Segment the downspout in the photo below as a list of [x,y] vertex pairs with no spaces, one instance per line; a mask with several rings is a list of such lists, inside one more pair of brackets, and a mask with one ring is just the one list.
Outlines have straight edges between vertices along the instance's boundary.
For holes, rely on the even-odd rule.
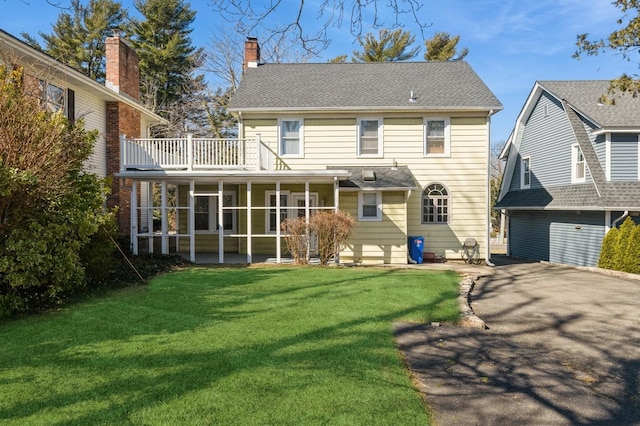
[[626,210],[622,215],[611,223],[611,228],[615,228],[618,223],[626,218],[629,214],[629,210]]
[[491,253],[490,249],[491,227],[491,187],[490,183],[491,175],[491,140],[490,127],[491,117],[494,113],[493,108],[489,112],[487,119],[487,167],[486,194],[487,204],[486,208],[487,213],[486,236],[485,263],[492,268],[496,265],[490,261]]

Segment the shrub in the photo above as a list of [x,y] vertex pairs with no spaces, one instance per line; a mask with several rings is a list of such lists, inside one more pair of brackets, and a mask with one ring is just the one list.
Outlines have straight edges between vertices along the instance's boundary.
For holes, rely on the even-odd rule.
[[85,249],[103,221],[104,211],[105,182],[96,176],[83,171],[83,165],[92,151],[98,133],[85,131],[81,120],[71,124],[61,112],[53,113],[42,110],[37,99],[27,95],[21,82],[29,79],[18,70],[12,72],[0,64],[0,315],[4,316],[14,312],[29,311],[51,303],[59,303],[64,296],[85,285],[85,270],[79,254]]
[[307,226],[306,219],[302,217],[286,218],[281,224],[281,228],[283,232],[286,245],[288,250],[292,256],[295,264],[308,264],[309,240],[309,227]]
[[618,236],[615,247],[615,252],[613,269],[620,271],[626,271],[629,260],[628,250],[631,237],[631,235],[636,226],[631,217],[627,217],[619,228]]
[[600,268],[609,269],[615,269],[614,263],[616,255],[615,252],[619,232],[617,228],[614,227],[606,234],[603,240],[598,265]]
[[355,223],[353,219],[347,212],[341,211],[335,212],[319,212],[310,219],[310,228],[316,235],[318,239],[318,249],[320,261],[322,265],[327,265],[332,259],[336,259],[339,254],[344,248],[352,234]]
[[640,225],[636,225],[631,234],[629,241],[628,248],[626,254],[625,271],[631,273],[640,274]]

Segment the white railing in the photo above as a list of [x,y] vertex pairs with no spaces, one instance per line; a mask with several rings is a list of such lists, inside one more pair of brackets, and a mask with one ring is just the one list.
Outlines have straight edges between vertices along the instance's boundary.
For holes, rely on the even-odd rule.
[[254,139],[234,139],[194,138],[190,134],[185,138],[159,138],[131,139],[121,136],[121,171],[130,170],[170,169],[177,170],[242,169],[272,170],[274,166],[275,160],[273,153],[260,139],[260,134]]

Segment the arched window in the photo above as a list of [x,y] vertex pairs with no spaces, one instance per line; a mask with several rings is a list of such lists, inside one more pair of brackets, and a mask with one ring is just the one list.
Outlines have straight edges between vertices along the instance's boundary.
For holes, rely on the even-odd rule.
[[449,195],[447,189],[441,184],[437,183],[433,183],[424,188],[422,195],[422,223],[426,224],[439,223],[447,223],[449,216]]

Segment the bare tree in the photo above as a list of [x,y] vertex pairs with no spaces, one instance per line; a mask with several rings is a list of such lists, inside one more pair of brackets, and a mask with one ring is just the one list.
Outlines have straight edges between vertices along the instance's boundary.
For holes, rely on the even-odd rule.
[[[376,0],[323,0],[313,6],[303,0],[293,7],[281,0],[272,0],[265,2],[258,0],[213,0],[213,8],[226,20],[233,23],[240,34],[250,35],[263,30],[270,36],[263,41],[279,45],[285,40],[292,38],[298,41],[304,50],[315,56],[328,47],[330,40],[328,33],[330,28],[340,28],[346,21],[355,40],[369,28],[394,28],[404,26],[407,15],[421,28],[426,28],[418,14],[424,4],[419,0],[390,0],[386,1]],[[311,29],[306,28],[307,22],[317,22],[318,26]],[[391,17],[391,22],[383,18],[387,16]]]

